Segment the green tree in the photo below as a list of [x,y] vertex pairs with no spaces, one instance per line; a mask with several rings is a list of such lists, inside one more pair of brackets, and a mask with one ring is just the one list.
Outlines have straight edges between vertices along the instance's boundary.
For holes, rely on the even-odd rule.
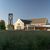
[[4,20],[0,20],[0,30],[5,30],[6,26],[5,28],[5,21]]

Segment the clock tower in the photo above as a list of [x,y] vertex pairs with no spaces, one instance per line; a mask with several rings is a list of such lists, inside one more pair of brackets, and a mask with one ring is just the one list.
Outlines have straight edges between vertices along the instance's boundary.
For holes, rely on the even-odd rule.
[[13,30],[14,26],[13,25],[13,13],[9,13],[8,16],[8,30]]
[[9,13],[8,16],[8,23],[9,25],[13,25],[13,13]]

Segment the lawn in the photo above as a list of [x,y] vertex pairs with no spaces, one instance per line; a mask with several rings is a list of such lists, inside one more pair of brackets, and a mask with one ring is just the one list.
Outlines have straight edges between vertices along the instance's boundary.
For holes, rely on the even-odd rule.
[[48,31],[0,31],[0,50],[50,50],[50,32]]

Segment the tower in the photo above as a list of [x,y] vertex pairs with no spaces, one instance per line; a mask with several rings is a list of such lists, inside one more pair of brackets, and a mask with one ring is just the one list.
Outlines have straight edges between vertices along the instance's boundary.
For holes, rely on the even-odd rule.
[[8,25],[13,25],[13,13],[9,13],[8,16]]
[[13,30],[14,29],[13,22],[13,13],[9,13],[8,16],[8,30]]

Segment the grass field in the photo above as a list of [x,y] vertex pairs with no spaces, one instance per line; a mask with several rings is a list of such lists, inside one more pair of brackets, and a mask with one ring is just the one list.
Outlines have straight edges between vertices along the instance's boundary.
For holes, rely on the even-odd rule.
[[50,50],[50,32],[44,31],[0,31],[0,50]]

